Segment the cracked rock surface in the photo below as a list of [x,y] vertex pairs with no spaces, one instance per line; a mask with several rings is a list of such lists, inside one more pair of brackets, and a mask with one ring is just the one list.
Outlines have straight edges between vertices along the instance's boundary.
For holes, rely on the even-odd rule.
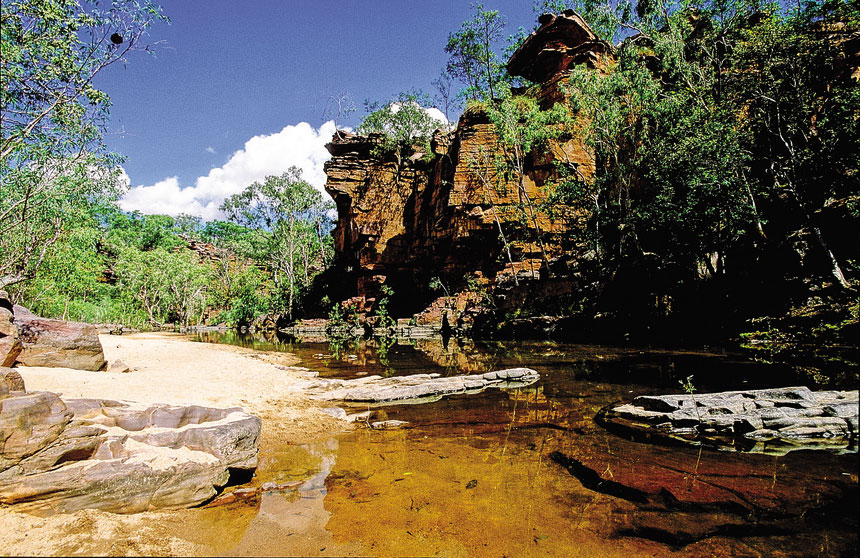
[[806,387],[788,387],[783,388],[698,394],[690,394],[636,397],[632,402],[612,407],[600,419],[608,426],[620,426],[681,439],[695,438],[718,445],[732,445],[745,451],[760,451],[766,453],[783,453],[796,449],[825,449],[839,451],[857,451],[858,411],[858,391],[812,391]]
[[120,513],[193,506],[212,498],[229,480],[231,470],[252,470],[256,468],[261,420],[237,408],[219,409],[196,406],[149,405],[137,406],[109,400],[81,399],[63,400],[53,392],[26,392],[18,374],[10,369],[0,369],[3,373],[0,385],[0,504],[15,504],[17,509],[43,514],[94,508]]

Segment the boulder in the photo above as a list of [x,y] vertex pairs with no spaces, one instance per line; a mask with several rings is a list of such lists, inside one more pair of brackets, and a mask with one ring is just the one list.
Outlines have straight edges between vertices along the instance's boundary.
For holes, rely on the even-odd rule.
[[7,369],[3,372],[4,380],[0,388],[0,453],[0,471],[4,471],[15,464],[39,452],[56,440],[71,421],[72,415],[57,395],[49,392],[26,393],[23,389],[23,382],[17,372]]
[[118,373],[126,373],[131,372],[131,368],[123,361],[118,359],[109,364],[107,367],[107,372]]
[[722,448],[731,448],[764,453],[780,454],[799,449],[825,449],[836,451],[856,452],[856,441],[858,422],[858,391],[812,391],[803,386],[782,388],[697,394],[687,394],[635,397],[632,402],[614,406],[601,412],[597,420],[608,427],[651,438],[679,441],[693,440]]
[[99,340],[97,327],[89,324],[42,318],[19,305],[14,305],[14,325],[17,326],[22,349],[16,360],[19,364],[27,366],[60,367],[96,371],[103,370],[106,366],[103,349]]
[[585,64],[592,68],[603,69],[606,63],[601,59],[605,55],[612,56],[614,49],[610,44],[600,39],[591,29],[582,17],[572,10],[567,10],[559,14],[542,14],[539,19],[540,27],[529,35],[509,60],[507,68],[511,75],[524,77],[536,83],[544,83],[578,64]]
[[12,366],[23,348],[18,335],[18,327],[15,325],[13,317],[13,306],[6,291],[0,290],[0,366],[8,367]]
[[85,399],[63,400],[51,392],[25,392],[17,372],[5,372],[0,388],[7,388],[0,398],[0,504],[13,504],[19,509],[39,514],[74,511],[87,508],[101,509],[118,513],[132,513],[156,509],[194,506],[211,499],[230,479],[231,471],[256,469],[260,420],[238,408],[218,409],[195,406],[186,407],[165,405],[139,406],[113,401]]
[[9,395],[10,392],[21,391],[25,391],[25,388],[23,379],[17,371],[7,367],[0,367],[0,399]]

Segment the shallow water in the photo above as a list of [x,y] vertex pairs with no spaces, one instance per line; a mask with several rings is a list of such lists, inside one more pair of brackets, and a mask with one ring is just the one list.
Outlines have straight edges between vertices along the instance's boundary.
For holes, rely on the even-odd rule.
[[526,365],[541,372],[541,381],[525,389],[500,390],[450,397],[431,404],[387,406],[375,409],[375,420],[395,419],[409,422],[404,429],[380,431],[363,428],[311,446],[262,447],[258,474],[260,482],[303,483],[295,488],[264,493],[258,508],[242,533],[223,548],[227,554],[319,555],[568,556],[851,556],[857,553],[857,455],[798,452],[779,457],[660,446],[627,440],[606,432],[592,420],[600,408],[640,394],[680,392],[678,381],[691,375],[699,392],[804,384],[819,387],[785,370],[748,362],[739,356],[713,350],[671,350],[530,343],[471,344],[467,342],[431,340],[380,347],[375,341],[331,345],[208,333],[199,339],[296,353],[307,367],[333,378],[434,372],[451,375]]

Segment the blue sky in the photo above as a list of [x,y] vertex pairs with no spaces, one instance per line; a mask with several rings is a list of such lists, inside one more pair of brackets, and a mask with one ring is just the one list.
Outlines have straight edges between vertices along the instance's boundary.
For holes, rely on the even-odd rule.
[[[172,24],[157,24],[150,32],[147,43],[156,43],[156,58],[138,52],[130,56],[126,65],[115,64],[99,75],[96,84],[110,95],[113,103],[107,147],[128,157],[124,165],[132,187],[123,207],[147,212],[190,213],[214,219],[222,198],[269,174],[278,174],[294,163],[303,168],[307,179],[319,188],[323,184],[322,164],[328,156],[323,147],[334,131],[325,114],[327,97],[346,91],[360,109],[340,124],[354,126],[363,113],[363,100],[384,100],[401,91],[416,87],[432,93],[432,82],[447,62],[444,46],[448,35],[473,13],[471,1],[447,0],[433,2],[320,0],[308,1],[166,0],[160,3]],[[507,34],[513,34],[518,27],[533,28],[537,17],[529,0],[484,1],[485,8],[499,10],[508,20]]]

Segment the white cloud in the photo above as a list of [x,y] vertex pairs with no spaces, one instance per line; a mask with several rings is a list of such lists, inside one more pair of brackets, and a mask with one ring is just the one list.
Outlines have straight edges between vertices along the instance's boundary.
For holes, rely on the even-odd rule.
[[[412,105],[417,107],[427,114],[430,118],[439,122],[442,128],[446,128],[451,124],[443,112],[437,108],[433,107],[424,107],[414,102],[411,102]],[[395,102],[390,104],[390,109],[392,113],[397,113],[403,104]]]
[[205,149],[206,152],[211,154],[215,154],[216,152],[213,146],[207,146]]
[[444,127],[451,125],[444,113],[436,107],[431,107],[422,109],[433,119],[440,122]]
[[224,217],[218,208],[226,197],[240,192],[253,182],[263,180],[268,175],[280,175],[293,165],[303,170],[303,178],[327,197],[324,188],[326,178],[322,165],[331,157],[324,145],[330,141],[336,129],[334,123],[329,121],[316,130],[305,122],[286,127],[276,134],[255,136],[246,142],[244,148],[235,152],[223,166],[212,169],[208,175],[197,178],[194,186],[182,187],[176,177],[167,178],[152,185],[142,185],[131,187],[126,195],[120,202],[120,207],[126,211],[139,211],[143,213],[176,215],[183,213],[200,216],[205,220],[220,219]]

